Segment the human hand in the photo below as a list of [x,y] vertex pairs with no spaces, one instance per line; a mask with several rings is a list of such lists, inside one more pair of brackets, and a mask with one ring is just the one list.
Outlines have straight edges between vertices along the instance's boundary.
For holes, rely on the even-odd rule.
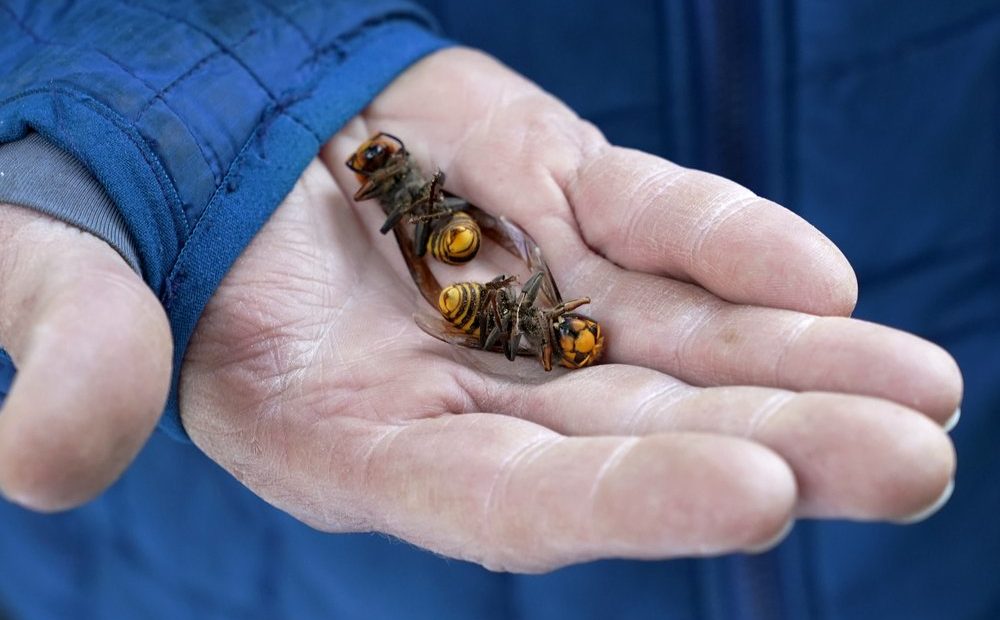
[[0,345],[8,351],[19,370],[0,412],[0,493],[12,501],[36,510],[53,511],[73,507],[91,499],[114,481],[131,462],[152,431],[164,407],[170,380],[172,345],[167,318],[155,295],[106,242],[33,210],[0,204]]
[[[603,556],[654,558],[717,553],[767,545],[797,516],[900,520],[936,503],[954,474],[954,450],[940,425],[957,407],[962,382],[952,359],[936,346],[891,329],[842,318],[852,310],[857,287],[849,265],[832,244],[796,216],[721,178],[686,170],[642,153],[609,147],[595,130],[534,86],[483,56],[460,49],[434,55],[408,71],[333,140],[275,215],[235,265],[202,316],[183,369],[181,403],[186,429],[201,448],[266,500],[321,530],[387,532],[438,552],[503,569],[534,571]],[[540,241],[566,297],[592,296],[588,313],[602,321],[608,335],[605,366],[544,376],[533,359],[511,366],[501,356],[455,349],[423,335],[410,317],[421,305],[392,240],[375,234],[384,216],[375,204],[351,202],[358,183],[342,163],[358,144],[378,130],[394,132],[425,164],[446,170],[450,190],[495,213],[510,216]],[[482,256],[491,276],[503,270]]]
[[[900,332],[843,318],[853,307],[856,286],[850,268],[836,249],[801,219],[724,180],[605,144],[599,134],[537,88],[478,54],[451,49],[424,60],[391,85],[364,114],[337,135],[314,165],[233,267],[201,317],[182,370],[182,420],[195,443],[266,500],[321,530],[386,532],[447,555],[511,570],[538,570],[599,557],[667,557],[748,549],[769,543],[796,515],[898,520],[933,504],[952,478],[955,454],[939,425],[957,406],[962,382],[950,357],[935,346]],[[111,299],[93,295],[101,281],[75,288],[73,303],[96,297],[94,310],[73,309],[63,295],[58,323],[46,322],[28,299],[66,265],[40,251],[30,270],[0,259],[0,325],[0,341],[12,348],[21,371],[0,420],[0,489],[30,506],[52,509],[78,503],[110,481],[146,437],[166,388],[157,360],[169,358],[169,343],[160,338],[162,311],[143,296],[125,300],[138,278],[110,268]],[[351,203],[356,182],[342,163],[359,142],[381,128],[399,134],[418,157],[448,172],[448,189],[497,214],[509,215],[540,241],[566,297],[591,295],[589,314],[602,321],[608,335],[604,366],[544,376],[533,359],[510,364],[500,356],[454,349],[423,335],[411,321],[419,302],[392,240],[375,234],[382,217],[376,205]],[[18,333],[52,333],[52,323],[65,328],[43,356],[16,342]],[[75,261],[88,265],[111,250],[104,246]],[[90,357],[59,359],[69,345]],[[39,401],[54,413],[38,417]]]

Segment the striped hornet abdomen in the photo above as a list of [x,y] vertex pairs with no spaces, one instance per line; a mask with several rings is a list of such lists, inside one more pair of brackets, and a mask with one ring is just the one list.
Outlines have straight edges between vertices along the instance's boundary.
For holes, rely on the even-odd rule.
[[452,213],[450,217],[443,217],[437,220],[431,232],[427,242],[427,251],[436,259],[446,264],[457,265],[468,263],[477,255],[480,246],[481,234],[479,226],[471,216],[463,211],[457,211]]
[[442,289],[438,301],[438,310],[446,320],[464,333],[480,337],[482,348],[488,348],[500,334],[500,330],[510,324],[509,317],[513,295],[510,285],[516,279],[511,276],[501,275],[484,284],[473,282],[463,282],[450,285]]
[[475,282],[463,282],[450,285],[442,289],[438,302],[438,308],[444,318],[461,330],[466,333],[478,335],[478,328],[476,324],[486,295],[486,287],[482,284]]

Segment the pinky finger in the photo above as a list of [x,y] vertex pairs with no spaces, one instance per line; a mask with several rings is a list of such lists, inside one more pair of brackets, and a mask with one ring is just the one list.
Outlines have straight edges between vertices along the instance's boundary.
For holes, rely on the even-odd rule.
[[[384,426],[330,418],[328,428],[302,439],[335,446],[344,460],[333,465],[338,472],[364,472],[347,494],[365,508],[371,527],[447,555],[473,561],[495,570],[538,572],[577,562],[609,557],[653,559],[757,549],[770,543],[787,531],[797,498],[794,477],[786,463],[768,449],[742,439],[692,433],[673,433],[640,437],[566,437],[527,421],[491,414],[463,414],[423,420],[400,426]],[[292,478],[311,480],[331,479],[328,471]],[[336,524],[314,523],[324,529],[338,529]]]

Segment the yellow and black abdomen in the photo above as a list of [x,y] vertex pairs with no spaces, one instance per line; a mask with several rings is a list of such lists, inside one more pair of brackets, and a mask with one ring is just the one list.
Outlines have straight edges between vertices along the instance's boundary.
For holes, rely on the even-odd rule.
[[474,282],[464,282],[450,285],[444,288],[439,295],[438,308],[444,318],[466,333],[478,336],[478,329],[476,321],[481,311],[486,289],[482,284]]
[[442,218],[435,226],[428,240],[427,250],[436,259],[447,264],[456,265],[467,263],[475,257],[480,247],[481,232],[479,227],[473,218],[463,211],[456,211],[448,218]]
[[584,315],[573,313],[566,313],[560,317],[555,326],[556,334],[558,341],[557,345],[560,355],[560,364],[568,368],[577,369],[594,364],[600,359],[604,345],[604,336],[600,324]]

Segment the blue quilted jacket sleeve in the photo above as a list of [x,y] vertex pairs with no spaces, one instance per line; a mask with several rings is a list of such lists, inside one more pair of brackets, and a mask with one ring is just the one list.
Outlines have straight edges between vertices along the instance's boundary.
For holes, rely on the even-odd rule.
[[17,140],[32,129],[79,159],[99,180],[122,213],[137,247],[142,275],[163,302],[175,339],[173,386],[160,427],[176,438],[186,438],[178,417],[177,378],[188,341],[203,308],[234,260],[290,189],[324,142],[395,76],[418,58],[447,44],[434,34],[429,17],[414,5],[396,0],[205,1],[100,0],[54,3],[0,1],[0,143]]

